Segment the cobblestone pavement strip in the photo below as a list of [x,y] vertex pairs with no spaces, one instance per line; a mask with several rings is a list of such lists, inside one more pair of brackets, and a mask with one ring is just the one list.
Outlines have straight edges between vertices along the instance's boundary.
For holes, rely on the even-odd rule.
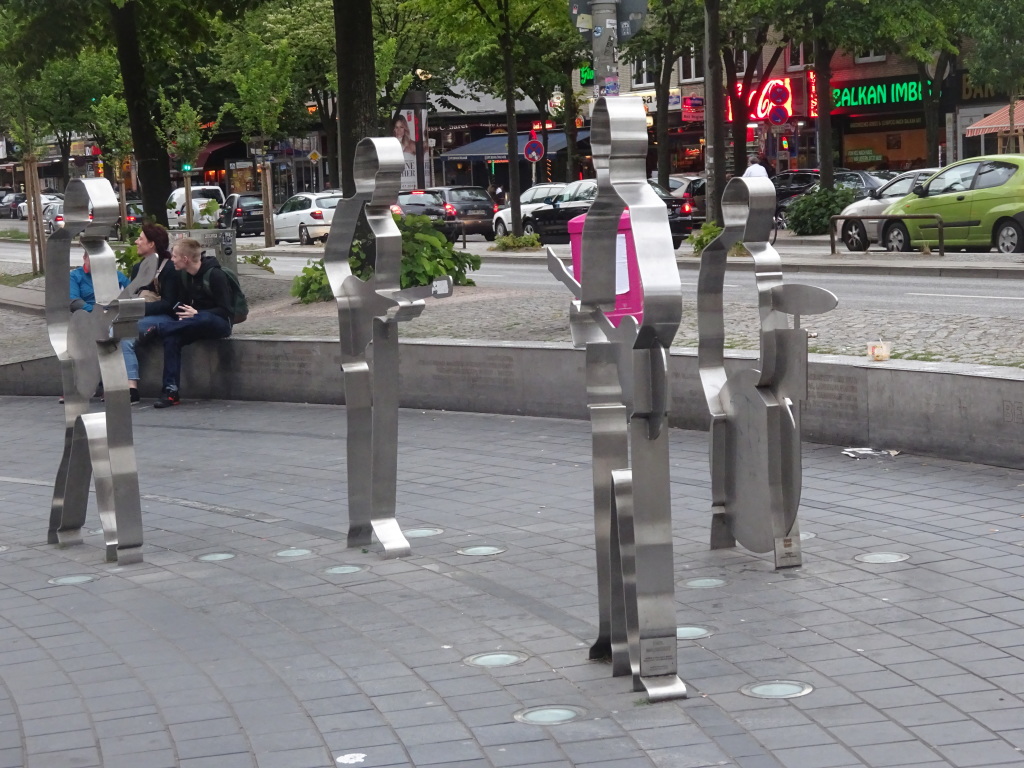
[[[677,618],[680,623],[708,628],[708,638],[678,641],[679,671],[690,687],[690,699],[650,705],[607,665],[585,660],[596,622],[589,427],[583,422],[473,414],[402,411],[398,516],[405,528],[437,527],[440,535],[413,539],[412,558],[382,561],[376,547],[346,549],[345,414],[341,407],[239,402],[194,403],[169,411],[133,411],[144,503],[145,563],[125,568],[105,563],[94,509],[82,545],[63,549],[44,543],[53,478],[63,435],[62,413],[54,398],[0,398],[6,436],[0,450],[0,765],[28,768],[192,767],[321,768],[328,765],[607,768],[764,768],[1021,766],[1024,743],[1024,472],[914,457],[851,460],[830,445],[806,445],[802,518],[804,567],[775,573],[769,556],[734,550],[708,551],[708,457],[704,434],[674,430],[670,435]],[[541,704],[572,705],[585,713],[575,722],[547,727],[515,722],[517,711]],[[748,683],[788,679],[814,686],[803,698],[754,699],[739,692]],[[528,658],[513,667],[485,669],[464,663],[473,653],[519,651]],[[890,565],[854,560],[866,552],[906,552],[910,559]],[[505,547],[497,557],[461,557],[455,550],[476,543]],[[723,579],[718,588],[685,588],[697,576]],[[75,574],[93,578],[79,585],[54,585],[49,580]],[[198,559],[216,552],[234,556],[217,562]],[[310,554],[284,558],[280,552],[297,547]],[[327,572],[345,564],[362,569],[352,573]]]
[[[849,309],[840,302],[838,309],[821,316],[807,318],[803,325],[818,335],[808,344],[811,352],[862,356],[868,340],[883,339],[893,342],[894,356],[923,360],[1018,366],[1024,365],[1024,329],[1015,318]],[[534,290],[500,287],[460,287],[452,298],[431,302],[419,318],[399,326],[402,337],[431,338],[465,338],[508,341],[569,341],[567,292],[555,286],[553,290]],[[244,274],[241,281],[253,308],[247,321],[235,329],[237,335],[316,336],[338,338],[337,316],[334,302],[302,305],[289,295],[290,283],[286,280]],[[12,362],[50,354],[43,319],[0,308],[4,337],[0,345],[0,362]],[[759,322],[754,296],[747,302],[725,301],[727,347],[738,350],[757,350]],[[680,347],[696,347],[697,339],[695,300],[684,300],[683,321],[674,343]],[[813,275],[796,277],[797,281],[814,283]]]

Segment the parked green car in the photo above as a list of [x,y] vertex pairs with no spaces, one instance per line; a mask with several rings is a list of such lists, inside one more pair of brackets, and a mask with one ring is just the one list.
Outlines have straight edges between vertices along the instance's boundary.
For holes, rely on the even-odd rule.
[[[913,193],[895,202],[884,212],[888,215],[923,214],[939,214],[942,218],[945,246],[989,251],[993,246],[1002,253],[1024,253],[1024,155],[996,155],[971,158],[948,166],[914,189]],[[908,251],[925,243],[937,245],[937,222],[925,219],[886,220],[881,239],[888,251]]]

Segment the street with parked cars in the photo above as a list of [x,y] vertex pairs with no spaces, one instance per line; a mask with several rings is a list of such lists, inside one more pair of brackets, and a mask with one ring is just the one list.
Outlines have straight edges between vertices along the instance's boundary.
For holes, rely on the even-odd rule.
[[500,207],[485,188],[471,186],[443,186],[400,193],[396,207],[391,208],[396,215],[426,215],[435,221],[437,227],[453,242],[463,235],[481,234],[489,241],[495,238],[493,219]]
[[[587,213],[597,195],[597,179],[585,179],[567,184],[559,195],[533,211],[528,218],[524,217],[524,229],[530,221],[533,230],[545,244],[569,242],[569,220]],[[684,238],[692,231],[694,220],[691,207],[683,200],[674,196],[655,182],[649,180],[649,184],[666,205],[674,249],[679,248]]]

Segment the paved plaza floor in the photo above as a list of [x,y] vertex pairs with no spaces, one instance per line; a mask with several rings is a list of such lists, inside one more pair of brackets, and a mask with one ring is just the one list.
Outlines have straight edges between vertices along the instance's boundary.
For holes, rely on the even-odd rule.
[[[607,664],[586,661],[597,621],[588,423],[548,419],[406,410],[401,413],[399,518],[404,527],[436,535],[412,538],[413,557],[383,561],[378,549],[346,549],[345,408],[232,401],[189,404],[163,412],[147,407],[134,411],[144,512],[145,563],[124,567],[106,563],[94,509],[83,545],[64,549],[45,544],[52,484],[63,442],[63,414],[55,398],[0,398],[6,437],[0,448],[0,768],[322,768],[335,765],[481,767],[844,768],[848,766],[1024,766],[1024,472],[910,456],[851,459],[836,446],[806,445],[802,509],[804,567],[776,573],[770,557],[738,549],[710,552],[706,435],[674,430],[671,437],[677,620],[681,626],[705,627],[709,636],[678,641],[679,671],[691,698],[651,705]],[[517,721],[516,714],[540,704],[579,708],[577,720],[544,727]],[[813,686],[807,695],[779,700],[755,698],[740,692],[748,684],[780,680]],[[466,658],[492,651],[521,652],[521,664],[490,668],[470,665]],[[905,553],[901,563],[860,562],[869,553]],[[504,550],[488,557],[458,554],[476,544]],[[51,583],[69,575],[92,578],[76,585]]]

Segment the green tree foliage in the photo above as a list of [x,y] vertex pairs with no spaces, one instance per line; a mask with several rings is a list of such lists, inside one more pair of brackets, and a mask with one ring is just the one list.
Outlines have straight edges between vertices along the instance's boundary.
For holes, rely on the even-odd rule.
[[636,61],[644,61],[654,75],[657,106],[655,121],[657,136],[658,178],[662,186],[667,186],[670,169],[670,149],[668,129],[668,103],[672,74],[680,57],[702,47],[705,29],[704,6],[699,0],[653,0],[649,6],[649,14],[642,30],[624,46],[626,55]]
[[923,0],[887,0],[883,2],[865,2],[861,0],[780,0],[772,23],[782,36],[796,43],[803,43],[806,51],[811,49],[817,86],[818,101],[817,135],[822,187],[831,188],[834,183],[834,148],[831,113],[833,107],[831,81],[833,57],[838,50],[857,52],[872,50],[890,52],[899,51],[909,29],[934,23],[934,18],[927,12]]
[[113,47],[121,74],[146,212],[160,221],[167,222],[164,204],[170,189],[168,158],[155,129],[160,115],[156,95],[160,85],[182,87],[198,69],[194,63],[207,55],[213,40],[214,18],[230,18],[243,13],[261,0],[89,0],[5,0],[5,8],[17,22],[0,56],[17,62],[21,75],[40,73],[49,61],[63,57],[74,60],[82,50]]
[[39,121],[55,138],[61,157],[63,188],[70,181],[69,164],[72,135],[86,133],[92,122],[93,106],[104,94],[121,92],[121,83],[116,61],[110,50],[85,49],[74,58],[55,58],[47,62],[37,75],[37,99],[36,110]]
[[[486,55],[493,63],[493,72],[500,72],[500,76],[481,81],[480,86],[504,99],[507,117],[506,128],[509,136],[507,156],[509,177],[508,196],[511,201],[513,232],[516,236],[522,236],[518,147],[516,109],[515,104],[518,90],[516,75],[516,57],[520,50],[517,42],[535,22],[541,20],[557,6],[550,0],[413,0],[417,7],[442,20],[458,19],[462,23],[445,23],[439,27],[438,34],[443,43],[456,54],[456,63],[459,70],[479,71],[478,59]],[[565,13],[565,8],[558,4],[561,13]]]
[[974,14],[969,26],[974,45],[965,57],[974,81],[979,84],[989,86],[1008,95],[1010,108],[1009,114],[1011,138],[1004,151],[1024,151],[1020,135],[1014,135],[1020,116],[1016,114],[1016,103],[1024,92],[1024,69],[1021,65],[1024,55],[1024,8],[1022,0],[978,0],[972,3]]

